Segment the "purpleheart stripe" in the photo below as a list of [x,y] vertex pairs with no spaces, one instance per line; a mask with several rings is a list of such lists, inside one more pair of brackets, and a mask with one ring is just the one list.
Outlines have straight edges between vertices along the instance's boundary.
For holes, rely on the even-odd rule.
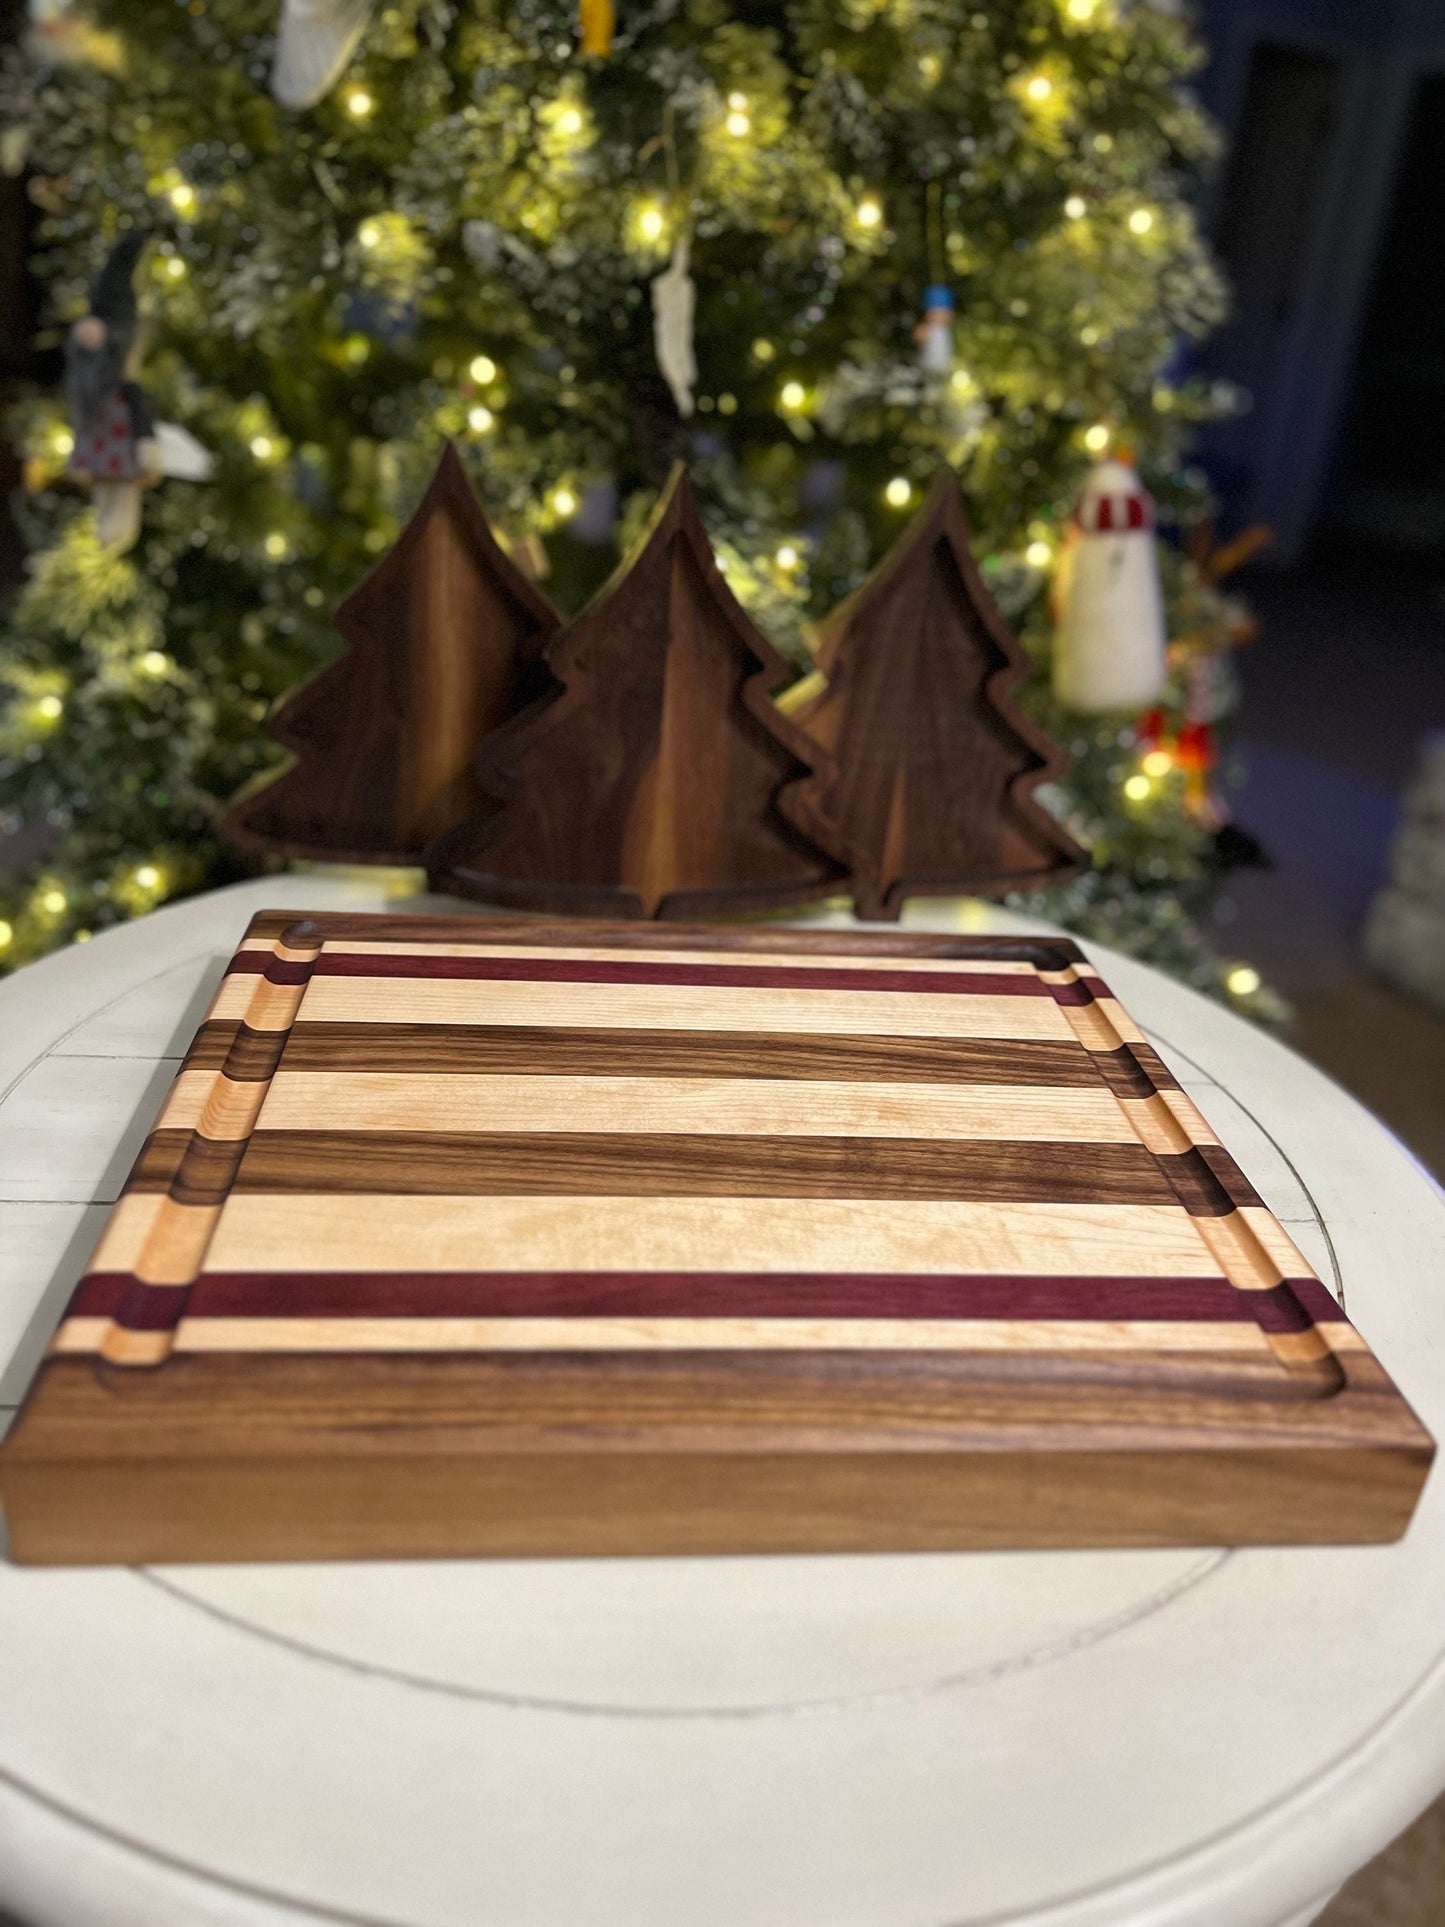
[[[1257,1322],[1266,1330],[1298,1330],[1308,1326],[1292,1293],[1305,1294],[1312,1280],[1268,1292],[1241,1292],[1219,1277],[1190,1279],[798,1274],[584,1272],[366,1273],[216,1273],[203,1273],[186,1300],[184,1287],[138,1289],[126,1274],[96,1273],[81,1282],[70,1309],[72,1315],[104,1315],[133,1326],[139,1297],[146,1329],[180,1316],[242,1318],[655,1317],[1102,1320]],[[1319,1303],[1312,1316],[1340,1320],[1344,1314],[1318,1286]]]
[[144,1286],[130,1273],[93,1273],[82,1279],[75,1289],[67,1310],[67,1317],[107,1317],[130,1330],[164,1330],[172,1328],[185,1312],[192,1287],[187,1285],[165,1286]]

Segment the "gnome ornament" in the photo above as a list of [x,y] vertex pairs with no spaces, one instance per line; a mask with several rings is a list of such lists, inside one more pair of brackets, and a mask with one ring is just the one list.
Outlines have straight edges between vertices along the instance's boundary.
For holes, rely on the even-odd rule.
[[1154,506],[1128,456],[1122,452],[1092,468],[1076,501],[1070,538],[1062,552],[1056,584],[1057,630],[1053,655],[1053,692],[1063,706],[1086,714],[1144,709],[1158,698],[1166,676],[1166,630],[1156,547]]
[[950,372],[954,359],[953,322],[955,309],[952,290],[943,285],[932,285],[925,289],[923,318],[914,332],[918,344],[920,365],[928,372],[941,375]]
[[128,369],[137,336],[137,303],[131,279],[146,237],[131,232],[117,244],[93,286],[89,312],[72,325],[66,349],[66,387],[74,442],[69,471],[89,485],[94,502],[96,534],[102,545],[120,551],[130,548],[139,534],[141,490],[161,478],[163,464],[146,397]]

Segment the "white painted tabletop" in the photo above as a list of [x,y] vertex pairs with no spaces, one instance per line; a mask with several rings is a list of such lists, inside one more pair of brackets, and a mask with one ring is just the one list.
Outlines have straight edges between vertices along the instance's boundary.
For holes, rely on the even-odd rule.
[[[1437,1470],[1404,1543],[1378,1548],[35,1570],[0,1565],[0,1905],[36,1927],[160,1927],[325,1920],[425,1927],[1112,1927],[1271,1927],[1304,1921],[1445,1784],[1445,1500]],[[23,971],[0,986],[0,1408],[15,1407],[237,938],[257,908],[396,908],[403,876],[330,872],[244,884],[158,913]],[[1092,956],[1437,1435],[1445,1438],[1445,1197],[1376,1122],[1305,1062],[1227,1013],[1139,965],[1089,945]],[[918,905],[916,927],[1015,930],[1026,926],[978,903]]]

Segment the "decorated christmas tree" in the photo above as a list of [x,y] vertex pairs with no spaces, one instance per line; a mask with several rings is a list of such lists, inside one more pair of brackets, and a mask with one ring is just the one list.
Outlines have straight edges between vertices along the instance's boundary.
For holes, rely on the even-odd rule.
[[[653,510],[672,461],[685,459],[730,589],[803,674],[812,630],[889,548],[941,467],[958,477],[986,583],[1038,662],[1019,699],[1074,755],[1072,774],[1041,794],[1094,859],[1085,874],[1027,903],[1214,988],[1227,971],[1196,939],[1218,821],[1175,749],[1204,739],[1229,700],[1214,648],[1231,618],[1177,537],[1205,508],[1186,448],[1209,397],[1176,373],[1223,305],[1188,199],[1212,136],[1184,90],[1198,54],[1174,12],[1107,0],[617,0],[503,0],[45,0],[0,78],[5,157],[29,167],[48,348],[69,347],[74,378],[19,406],[26,484],[17,508],[32,560],[0,642],[0,822],[45,822],[54,840],[40,864],[0,881],[0,961],[15,961],[238,871],[216,831],[231,794],[278,760],[264,722],[274,702],[339,652],[330,613],[393,543],[421,497],[444,437],[455,437],[489,516],[514,553],[546,562],[545,594],[566,616],[582,605]],[[1065,711],[1050,692],[1051,586],[1084,475],[1125,443],[1158,510],[1173,666],[1148,713]],[[162,457],[144,472],[135,545],[103,544],[77,462],[75,407],[90,355],[118,355],[116,332],[76,326],[118,241],[145,236],[135,275],[140,323],[126,393],[142,393]]]

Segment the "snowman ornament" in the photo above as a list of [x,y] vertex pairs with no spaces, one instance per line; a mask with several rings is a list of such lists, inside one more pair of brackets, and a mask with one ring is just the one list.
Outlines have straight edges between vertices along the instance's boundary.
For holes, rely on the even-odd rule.
[[1073,511],[1071,537],[1061,554],[1056,586],[1057,628],[1053,658],[1053,691],[1062,706],[1085,714],[1141,710],[1157,700],[1166,678],[1166,628],[1156,546],[1154,505],[1127,454],[1121,453],[1096,465],[1087,476]]

